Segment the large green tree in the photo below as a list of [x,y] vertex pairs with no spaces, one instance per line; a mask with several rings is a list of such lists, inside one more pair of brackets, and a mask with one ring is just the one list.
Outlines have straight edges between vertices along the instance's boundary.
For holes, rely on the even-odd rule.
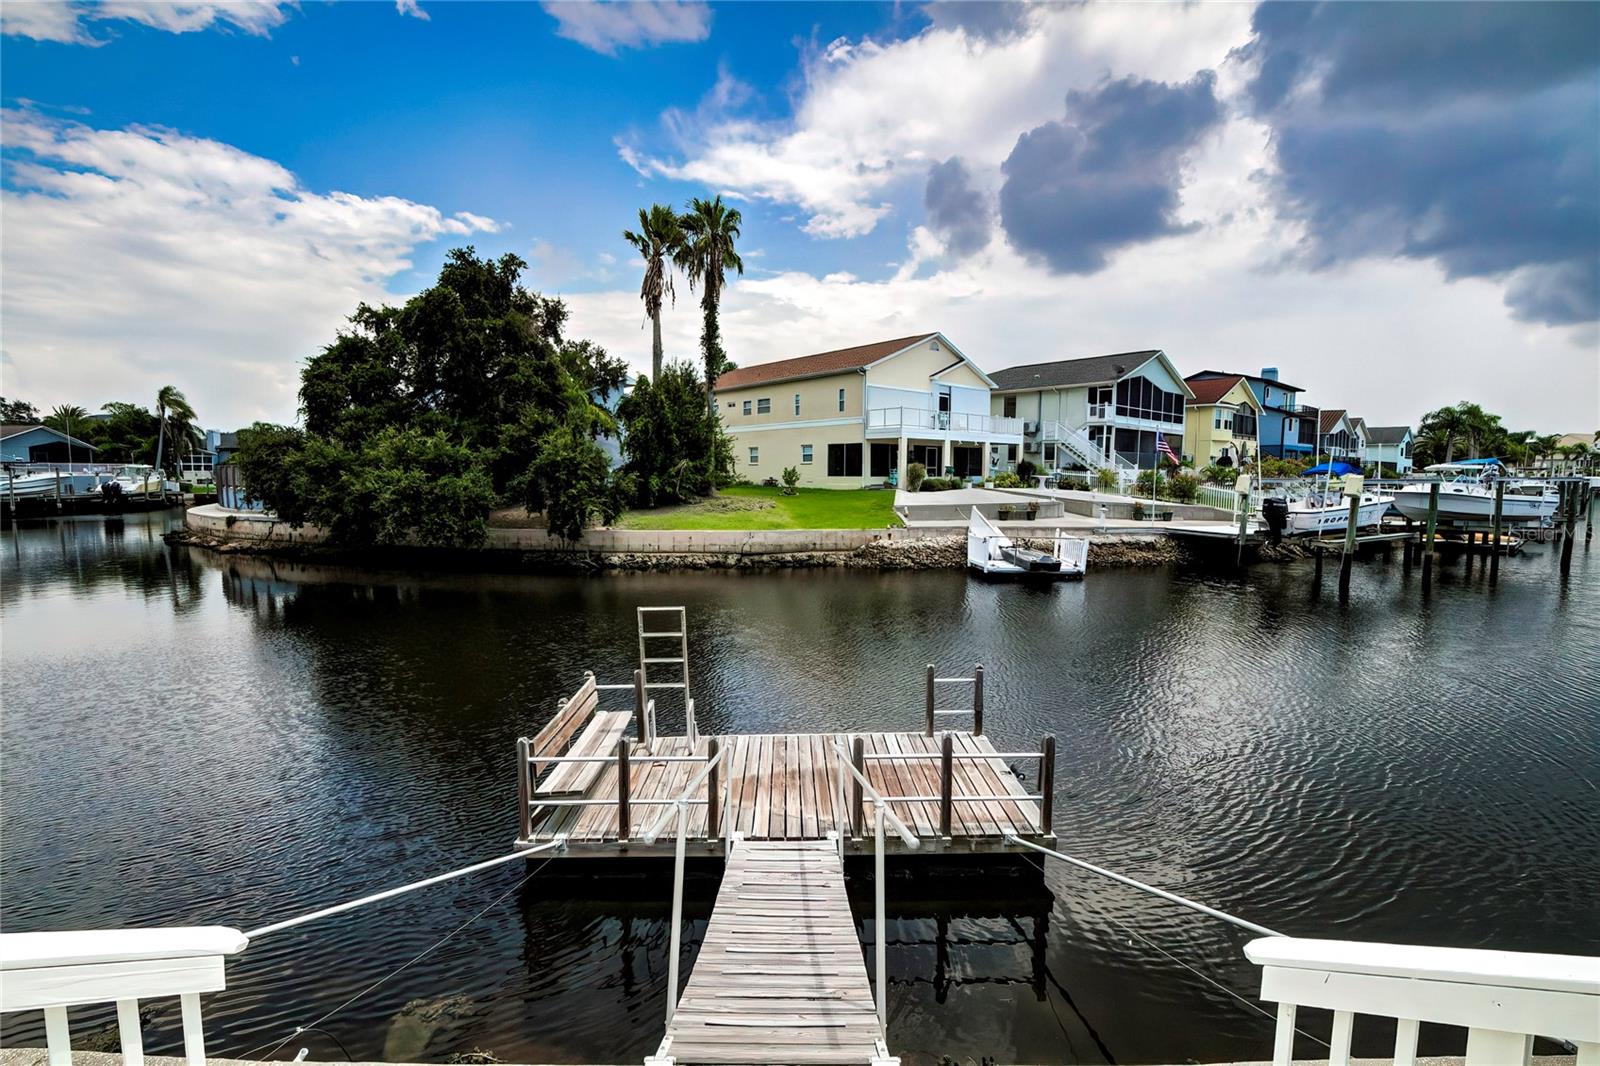
[[0,423],[9,425],[18,424],[33,424],[39,422],[38,409],[34,404],[19,400],[8,400],[0,395]]
[[[679,362],[668,365],[656,378],[640,377],[629,394],[618,405],[617,414],[624,430],[623,451],[626,458],[625,469],[633,479],[634,501],[642,507],[681,502],[711,493],[719,479],[731,469],[731,443],[718,421],[705,408],[702,379],[691,364]],[[709,454],[714,460],[710,465],[704,461]]]
[[349,546],[415,544],[463,546],[482,543],[490,511],[497,502],[520,502],[530,513],[543,512],[551,535],[575,540],[587,522],[616,516],[625,489],[596,438],[616,431],[615,421],[596,398],[621,389],[626,367],[587,341],[565,338],[566,307],[524,288],[518,281],[527,264],[514,254],[485,260],[466,248],[450,251],[436,283],[399,307],[359,305],[343,331],[303,369],[300,395],[305,430],[259,425],[241,437],[240,461],[247,490],[288,521],[322,524],[338,542]]
[[645,264],[640,294],[652,326],[652,379],[660,379],[663,368],[663,348],[661,314],[664,300],[675,300],[672,272],[676,261],[681,255],[685,237],[677,215],[669,206],[657,203],[639,211],[639,230],[623,230],[623,238],[638,251]]
[[685,238],[678,258],[692,285],[700,290],[703,319],[701,345],[705,377],[705,399],[708,410],[715,414],[714,392],[716,381],[728,359],[720,340],[719,309],[728,269],[743,275],[743,264],[735,245],[741,234],[742,216],[737,209],[727,207],[718,195],[710,201],[697,197],[690,201],[688,212],[679,219]]

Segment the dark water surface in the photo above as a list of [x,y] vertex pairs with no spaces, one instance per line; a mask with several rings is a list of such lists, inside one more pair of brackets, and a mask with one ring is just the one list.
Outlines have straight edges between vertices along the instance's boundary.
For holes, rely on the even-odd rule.
[[[6,930],[217,922],[248,928],[503,852],[515,832],[514,738],[534,732],[587,668],[623,680],[635,665],[634,606],[686,604],[703,731],[918,729],[921,663],[987,665],[989,732],[1004,751],[1057,736],[1056,827],[1063,849],[1295,935],[1600,954],[1600,554],[1581,545],[1566,583],[1548,547],[1505,563],[1498,588],[1450,563],[1427,599],[1397,560],[1360,565],[1349,604],[1309,597],[1307,565],[1260,566],[1237,578],[1177,570],[1107,571],[1046,591],[982,585],[958,573],[617,576],[597,579],[366,574],[166,548],[162,516],[43,525],[3,534],[2,902]],[[229,989],[206,1000],[212,1054],[258,1053],[320,1019],[481,912],[452,939],[276,1052],[423,1060],[481,1047],[510,1062],[637,1062],[657,1044],[663,1023],[670,874],[665,865],[553,863],[519,890],[516,864],[260,941],[229,963]],[[1246,933],[1066,867],[943,870],[898,860],[890,888],[891,1048],[911,1062],[1177,1062],[1268,1058],[1272,1023],[1228,992],[1253,1000],[1259,976],[1240,953]],[[708,862],[690,883],[691,946],[697,943],[719,874]],[[176,1049],[176,1004],[159,1001],[146,1049]],[[8,1015],[6,1043],[43,1043],[38,1014]],[[1357,1051],[1379,1052],[1386,1035],[1379,1022],[1357,1024]],[[868,870],[852,871],[857,917],[871,919]],[[110,1010],[74,1012],[75,1036],[111,1021]],[[1424,1030],[1424,1048],[1448,1049],[1460,1037]]]

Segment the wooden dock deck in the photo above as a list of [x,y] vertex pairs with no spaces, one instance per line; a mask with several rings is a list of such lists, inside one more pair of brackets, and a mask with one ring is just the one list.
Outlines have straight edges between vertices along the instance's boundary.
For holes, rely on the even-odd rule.
[[[851,752],[860,740],[860,766],[873,787],[889,800],[888,807],[922,840],[917,851],[1010,851],[1007,833],[1038,840],[1049,834],[1043,805],[986,737],[953,730],[933,736],[917,733],[736,734],[702,738],[658,737],[648,744],[635,738],[616,738],[602,753],[580,737],[572,750],[585,752],[595,770],[578,793],[555,794],[537,783],[529,790],[530,826],[518,842],[528,847],[565,835],[569,855],[671,855],[676,843],[671,833],[650,844],[645,831],[681,793],[716,749],[724,756],[687,813],[687,848],[691,853],[722,854],[732,833],[753,841],[818,841],[838,833],[847,852],[862,850],[871,831],[870,815],[838,754],[839,746]],[[951,743],[948,827],[944,824],[944,737]],[[591,739],[614,733],[616,721],[603,717],[589,726]],[[1038,760],[1043,752],[1007,753],[1014,761]],[[618,748],[626,748],[627,790],[620,787],[623,776]],[[557,767],[546,783],[573,765]],[[891,838],[890,850],[907,850]]]
[[737,841],[732,847],[715,906],[690,977],[672,1015],[658,1057],[681,1063],[867,1064],[880,1057],[880,1034],[872,991],[845,888],[842,863],[834,842],[797,840]]

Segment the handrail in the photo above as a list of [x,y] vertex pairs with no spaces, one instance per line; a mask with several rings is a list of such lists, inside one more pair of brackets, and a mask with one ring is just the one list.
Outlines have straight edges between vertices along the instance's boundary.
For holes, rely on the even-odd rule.
[[[721,762],[724,752],[713,737],[710,742],[714,751],[709,755],[706,766],[687,784],[667,809],[642,836],[645,843],[654,844],[667,822],[675,815],[677,819],[669,955],[667,1021],[670,1026],[677,1004],[681,947],[682,910],[685,872],[687,808],[691,803],[707,803],[708,819],[708,837],[714,830],[716,808],[713,795],[701,800],[690,799],[690,794],[699,788],[709,775],[713,774]],[[715,792],[718,784],[713,777],[709,791]],[[728,832],[725,824],[722,832]]]
[[[888,802],[874,787],[868,779],[852,764],[848,752],[839,741],[835,739],[834,746],[842,766],[860,783],[865,797],[881,807]],[[920,846],[920,841],[912,830],[894,813],[885,809],[884,813],[897,834],[909,848],[915,849]]]
[[1267,937],[1281,937],[1285,935],[1169,891],[1145,883],[1055,850],[1025,840],[1008,831],[1004,836],[1007,842],[1025,847],[1149,893]]

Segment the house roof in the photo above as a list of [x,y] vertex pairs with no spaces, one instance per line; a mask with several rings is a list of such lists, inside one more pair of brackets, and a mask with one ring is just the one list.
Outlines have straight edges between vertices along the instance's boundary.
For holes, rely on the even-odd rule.
[[42,431],[52,435],[74,446],[94,450],[94,446],[77,438],[39,423],[31,424],[12,424],[0,425],[0,441],[32,431]]
[[1405,438],[1411,431],[1411,426],[1391,426],[1387,427],[1367,426],[1368,443],[1382,445],[1395,445],[1403,443]]
[[1265,378],[1257,374],[1241,374],[1212,370],[1205,370],[1190,376],[1193,378],[1207,378],[1239,376],[1253,382],[1260,382],[1273,385],[1290,392],[1302,392],[1306,390],[1274,378]]
[[1211,378],[1199,378],[1192,376],[1184,380],[1194,394],[1193,403],[1199,405],[1212,405],[1220,401],[1224,395],[1245,379],[1244,375],[1235,374]]
[[728,389],[821,375],[862,368],[928,339],[938,336],[937,331],[742,367],[718,376],[717,389]]
[[1355,416],[1350,416],[1349,421],[1352,428],[1358,430],[1365,432],[1367,429],[1366,424],[1363,418]]
[[1346,414],[1345,409],[1325,409],[1320,411],[1318,435],[1326,435],[1333,432],[1333,428]]
[[990,376],[1000,391],[1049,388],[1114,382],[1160,354],[1159,348],[1076,359],[1020,365],[992,372]]

